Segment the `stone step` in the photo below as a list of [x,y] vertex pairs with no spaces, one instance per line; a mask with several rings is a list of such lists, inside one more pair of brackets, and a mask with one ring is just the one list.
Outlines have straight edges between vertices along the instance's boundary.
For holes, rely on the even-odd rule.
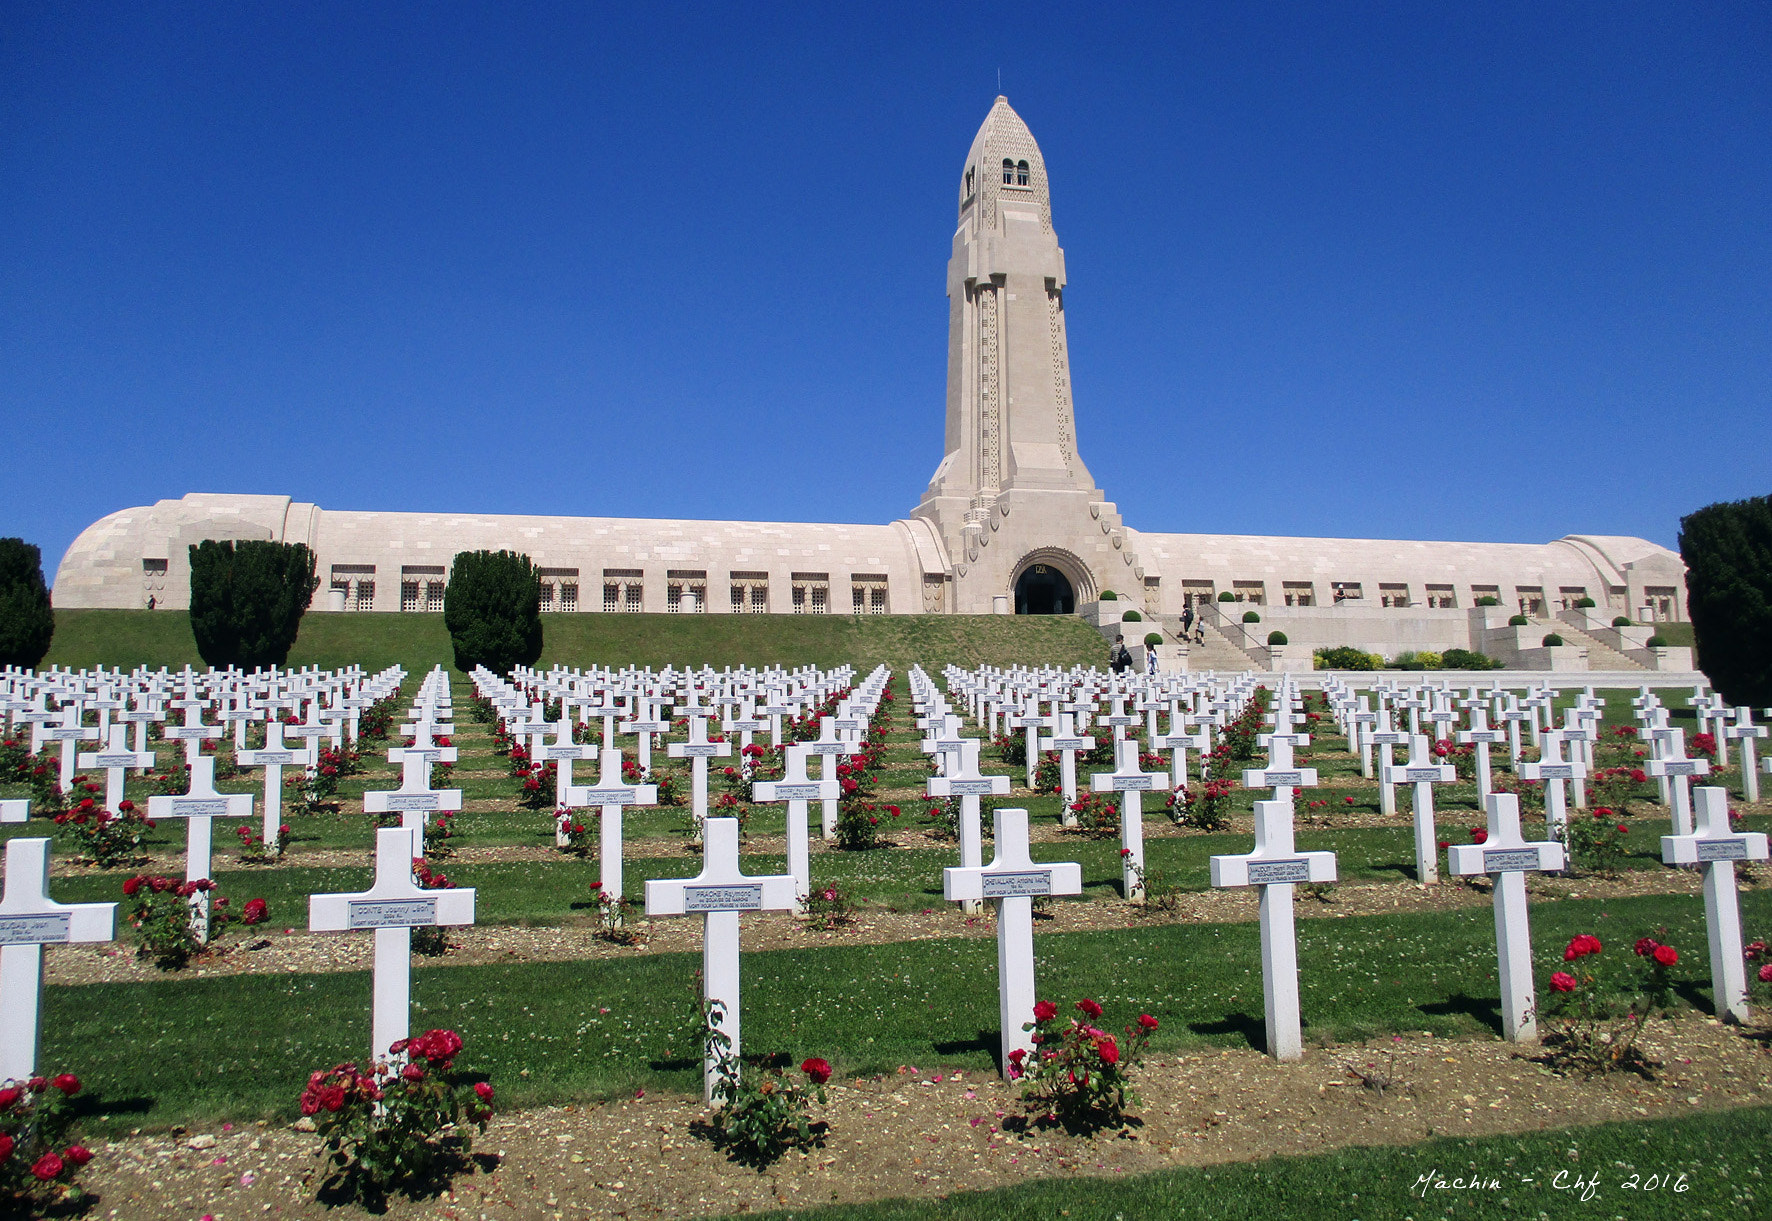
[[1557,621],[1547,626],[1546,632],[1556,632],[1569,644],[1588,648],[1588,666],[1590,670],[1635,670],[1648,671],[1645,666],[1600,641],[1585,631],[1564,622]]

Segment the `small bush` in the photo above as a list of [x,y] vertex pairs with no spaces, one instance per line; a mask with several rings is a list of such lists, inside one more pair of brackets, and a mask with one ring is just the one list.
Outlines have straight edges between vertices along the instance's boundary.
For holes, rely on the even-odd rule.
[[1666,638],[1656,633],[1647,639],[1646,643],[1646,647],[1651,648],[1663,648],[1668,647],[1668,642]]
[[1099,601],[1104,602],[1113,602],[1118,600],[1118,596],[1116,592],[1110,589],[1102,591],[1099,597]]
[[1575,600],[1573,604],[1574,608],[1579,609],[1592,609],[1597,605],[1593,598],[1584,596]]
[[1526,626],[1530,622],[1527,616],[1523,614],[1515,614],[1508,619],[1508,626]]
[[708,1123],[716,1142],[735,1160],[762,1169],[793,1146],[807,1147],[819,1142],[823,1126],[812,1124],[808,1106],[814,1098],[822,1105],[827,1102],[824,1086],[832,1074],[831,1065],[821,1058],[808,1058],[799,1067],[808,1080],[805,1087],[787,1075],[786,1066],[772,1061],[762,1066],[760,1072],[747,1077],[738,1058],[732,1053],[730,1040],[721,1027],[725,1008],[719,1001],[709,1001],[704,1016],[704,1045],[718,1076],[712,1095],[717,1108]]
[[0,1094],[0,1140],[6,1152],[0,1159],[0,1207],[7,1215],[32,1216],[72,1216],[80,1213],[63,1209],[87,1201],[87,1196],[73,1180],[94,1155],[81,1142],[68,1143],[77,1108],[70,1100],[82,1087],[77,1077],[69,1072],[51,1076],[39,1075],[23,1080],[5,1082]]
[[1289,640],[1285,633],[1277,630],[1269,633],[1267,639],[1268,646],[1283,646],[1288,644]]
[[1544,647],[1559,647],[1565,645],[1565,640],[1558,634],[1553,632],[1548,634],[1543,637],[1541,642]]
[[1221,603],[1227,603],[1236,601],[1235,596],[1232,592],[1228,591],[1221,591],[1217,596],[1217,601]]
[[1474,605],[1478,607],[1492,607],[1501,605],[1499,597],[1492,595],[1485,595],[1476,599]]
[[1122,618],[1123,622],[1138,622],[1142,621],[1142,614],[1136,610],[1129,610],[1123,613]]
[[1260,614],[1252,609],[1243,613],[1242,620],[1245,623],[1259,623],[1261,619]]
[[1631,619],[1627,616],[1621,615],[1613,618],[1612,625],[1615,628],[1628,627],[1633,625]]
[[1383,660],[1352,646],[1338,646],[1331,648],[1316,649],[1314,653],[1315,669],[1336,670],[1371,671],[1379,668]]
[[1145,634],[1144,643],[1147,647],[1155,647],[1160,646],[1163,642],[1162,634],[1155,632]]
[[1129,1082],[1129,1072],[1138,1065],[1150,1034],[1158,1028],[1158,1020],[1146,1013],[1124,1027],[1122,1040],[1092,1024],[1103,1016],[1102,1006],[1087,997],[1075,1005],[1084,1017],[1061,1020],[1056,1005],[1048,1000],[1036,1003],[1033,1020],[1022,1027],[1032,1032],[1035,1049],[1024,1057],[1018,1050],[1010,1056],[1010,1076],[1023,1084],[1024,1102],[1032,1114],[1076,1133],[1119,1127],[1126,1122],[1125,1110],[1139,1104]]
[[1502,664],[1480,652],[1458,648],[1451,648],[1442,653],[1442,668],[1456,670],[1486,670],[1500,668]]

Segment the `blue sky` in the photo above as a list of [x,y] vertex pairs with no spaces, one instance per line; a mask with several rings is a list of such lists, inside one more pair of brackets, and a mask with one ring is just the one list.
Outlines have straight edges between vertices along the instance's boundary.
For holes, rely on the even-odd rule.
[[1042,143],[1070,278],[1067,299],[1079,444],[1099,483],[1137,529],[1531,541],[1582,532],[1637,534],[1672,545],[1682,512],[1772,489],[1772,11],[1762,4],[1007,6],[726,6],[10,3],[0,8],[0,531],[42,544],[49,573],[79,530],[108,511],[196,491],[275,492],[337,508],[885,522],[912,509],[940,457],[946,356],[944,278],[963,156],[999,85]]

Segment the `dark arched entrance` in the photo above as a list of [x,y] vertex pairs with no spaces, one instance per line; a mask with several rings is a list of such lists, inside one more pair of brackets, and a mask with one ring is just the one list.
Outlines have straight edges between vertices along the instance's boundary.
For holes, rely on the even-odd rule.
[[1055,567],[1048,564],[1034,564],[1029,566],[1015,583],[1015,614],[1070,614],[1076,609],[1072,583]]

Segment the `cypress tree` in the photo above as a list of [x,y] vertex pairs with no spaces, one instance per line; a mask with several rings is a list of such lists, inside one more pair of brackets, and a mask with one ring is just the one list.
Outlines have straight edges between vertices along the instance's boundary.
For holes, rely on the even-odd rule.
[[1687,570],[1687,604],[1694,631],[1697,664],[1730,704],[1762,706],[1772,702],[1772,496],[1709,505],[1682,518],[1679,545]]
[[540,583],[538,571],[527,555],[503,550],[457,553],[445,592],[445,624],[451,635],[457,668],[467,672],[482,664],[499,675],[506,674],[515,664],[532,665],[540,656],[543,636],[540,612]]
[[199,653],[210,666],[250,668],[284,665],[299,632],[299,625],[318,584],[315,556],[305,545],[262,540],[206,540],[189,548],[191,571],[191,624]]
[[48,651],[54,632],[54,615],[50,594],[42,573],[40,548],[15,537],[0,538],[0,664],[34,669]]

